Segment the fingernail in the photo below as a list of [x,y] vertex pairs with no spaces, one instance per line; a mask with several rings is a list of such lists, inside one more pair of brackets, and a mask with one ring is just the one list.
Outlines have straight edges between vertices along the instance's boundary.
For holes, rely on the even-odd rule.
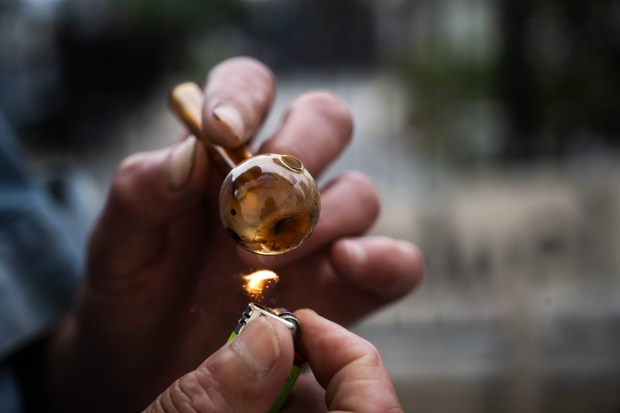
[[257,376],[265,376],[275,364],[280,355],[280,346],[274,326],[264,317],[260,317],[249,323],[239,336],[235,338],[231,344],[231,349],[239,356],[250,372]]
[[213,115],[217,121],[224,125],[230,134],[236,142],[241,142],[245,135],[245,128],[243,119],[239,110],[234,105],[227,103],[219,103],[213,110]]
[[345,251],[349,258],[350,271],[354,274],[360,274],[368,258],[367,252],[364,246],[357,242],[348,240],[344,240],[346,241],[342,241],[342,247],[344,247]]
[[195,162],[196,144],[196,139],[194,136],[190,136],[174,146],[172,151],[169,157],[167,170],[168,174],[168,183],[173,190],[179,189],[187,183],[191,177]]

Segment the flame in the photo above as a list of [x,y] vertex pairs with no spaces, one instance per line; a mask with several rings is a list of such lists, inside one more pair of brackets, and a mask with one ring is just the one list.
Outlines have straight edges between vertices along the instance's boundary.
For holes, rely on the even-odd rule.
[[265,293],[278,283],[279,277],[275,272],[268,270],[260,270],[253,273],[243,276],[244,283],[243,288],[252,300],[259,301],[264,297]]

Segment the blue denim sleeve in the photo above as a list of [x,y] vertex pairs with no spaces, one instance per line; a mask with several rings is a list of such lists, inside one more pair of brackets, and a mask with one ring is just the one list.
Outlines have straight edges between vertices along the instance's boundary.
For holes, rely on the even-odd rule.
[[0,365],[0,411],[4,413],[21,413],[23,410],[23,405],[20,399],[20,394],[17,383],[12,373],[11,367]]
[[[13,135],[0,115],[0,406],[11,401],[12,387],[9,369],[2,369],[3,363],[10,355],[35,338],[44,334],[71,304],[80,269],[81,253],[55,215],[49,199],[31,182],[24,168],[23,159]],[[17,407],[10,409],[1,411],[19,411]]]

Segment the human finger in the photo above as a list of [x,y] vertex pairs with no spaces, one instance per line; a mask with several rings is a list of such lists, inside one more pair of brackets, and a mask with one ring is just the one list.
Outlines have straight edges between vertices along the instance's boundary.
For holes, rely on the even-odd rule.
[[121,163],[114,179],[104,208],[90,240],[88,270],[89,282],[102,284],[131,283],[126,275],[141,269],[147,265],[163,251],[168,234],[167,227],[203,199],[207,184],[208,160],[200,142],[192,136],[168,148],[152,152],[137,154],[129,157]]
[[410,243],[385,237],[356,237],[342,239],[320,251],[301,260],[278,269],[281,276],[277,289],[279,304],[288,308],[310,307],[318,311],[326,317],[341,324],[348,324],[359,320],[374,311],[410,293],[421,282],[423,275],[423,261],[418,249]]
[[255,59],[244,57],[239,57],[226,60],[215,66],[208,74],[205,89],[203,109],[203,128],[214,143],[231,148],[238,147],[245,143],[256,133],[269,111],[275,95],[275,80],[271,71],[263,64]]
[[329,411],[365,413],[366,412],[403,412],[390,377],[378,351],[372,344],[342,327],[318,315],[310,310],[302,310],[295,312],[303,328],[298,345],[305,356],[319,384],[326,390],[325,401]]
[[372,293],[382,297],[394,299],[402,297],[414,289],[421,282],[424,272],[424,262],[420,250],[413,244],[407,241],[394,239],[382,236],[373,236],[371,237],[345,238],[339,240],[332,245],[330,252],[330,261],[339,277],[355,287]]
[[194,412],[199,413],[222,412],[266,412],[273,403],[290,370],[293,359],[293,341],[290,332],[276,321],[261,317],[248,324],[241,334],[212,355],[195,370],[182,377],[169,387],[146,409],[144,413],[169,413]]
[[295,385],[292,390],[287,399],[287,403],[284,405],[281,413],[327,413],[327,408],[325,401],[325,391],[317,382],[310,369],[305,370],[298,378]]
[[351,113],[343,101],[331,92],[323,91],[313,91],[302,95],[292,103],[287,112],[278,131],[260,149],[260,153],[279,153],[292,155],[301,160],[305,167],[312,175],[316,176],[331,162],[339,155],[349,142],[352,136],[353,124]]
[[371,228],[378,216],[380,209],[380,203],[378,194],[369,178],[359,172],[349,172],[332,181],[321,193],[321,211],[319,219],[313,232],[303,245],[289,253],[276,256],[258,256],[254,254],[244,253],[244,258],[251,266],[274,269],[287,263],[296,261],[315,252],[340,238],[361,235]]

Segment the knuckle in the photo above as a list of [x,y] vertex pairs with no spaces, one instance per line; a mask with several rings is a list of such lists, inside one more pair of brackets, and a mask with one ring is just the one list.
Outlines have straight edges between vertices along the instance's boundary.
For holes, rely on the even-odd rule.
[[125,203],[130,203],[136,194],[135,187],[136,178],[144,171],[144,166],[148,159],[148,153],[138,153],[129,156],[122,161],[118,167],[113,181],[112,192],[116,199],[123,201]]
[[221,386],[218,384],[215,376],[202,369],[199,369],[184,376],[175,382],[168,390],[168,398],[171,411],[182,413],[196,413],[212,411],[225,412],[229,412],[233,411],[226,399],[218,390]]
[[375,368],[383,365],[382,357],[378,349],[375,345],[368,341],[360,338],[360,340],[357,344],[358,348],[357,349],[358,358],[357,356],[356,361],[366,366]]
[[273,98],[273,91],[275,84],[275,78],[272,71],[265,65],[259,61],[248,57],[236,57],[225,61],[215,66],[209,73],[207,80],[206,90],[208,99],[214,101],[230,99],[235,100],[237,104],[243,104],[247,98],[251,102],[256,102],[263,103]]
[[145,161],[149,156],[149,154],[145,152],[142,152],[134,154],[128,156],[122,160],[117,169],[116,174],[117,178],[132,174],[142,169],[143,165]]
[[355,172],[349,172],[345,175],[351,185],[355,188],[359,204],[365,206],[365,209],[369,215],[375,218],[379,215],[381,207],[380,198],[379,194],[372,181],[368,176],[360,172],[353,171]]
[[229,72],[230,74],[231,69],[243,71],[254,76],[258,76],[264,79],[273,80],[274,76],[270,68],[260,61],[251,57],[245,56],[238,56],[226,60],[213,67],[210,74],[216,74],[220,72]]
[[353,127],[353,117],[346,103],[338,96],[332,92],[327,90],[317,90],[306,93],[295,102],[293,106],[301,105],[310,107],[317,112],[338,124],[345,127],[341,128],[346,131],[348,136],[352,133]]
[[202,403],[204,402],[197,391],[197,382],[193,379],[193,375],[190,374],[183,377],[177,381],[170,387],[169,394],[170,405],[171,405],[173,411],[181,413],[199,413],[200,410],[197,404],[198,399]]
[[112,185],[111,194],[114,200],[130,210],[137,208],[142,204],[159,205],[160,197],[157,189],[157,180],[152,179],[153,175],[157,175],[158,168],[162,161],[164,155],[164,151],[138,153],[129,156],[122,161],[117,169]]

